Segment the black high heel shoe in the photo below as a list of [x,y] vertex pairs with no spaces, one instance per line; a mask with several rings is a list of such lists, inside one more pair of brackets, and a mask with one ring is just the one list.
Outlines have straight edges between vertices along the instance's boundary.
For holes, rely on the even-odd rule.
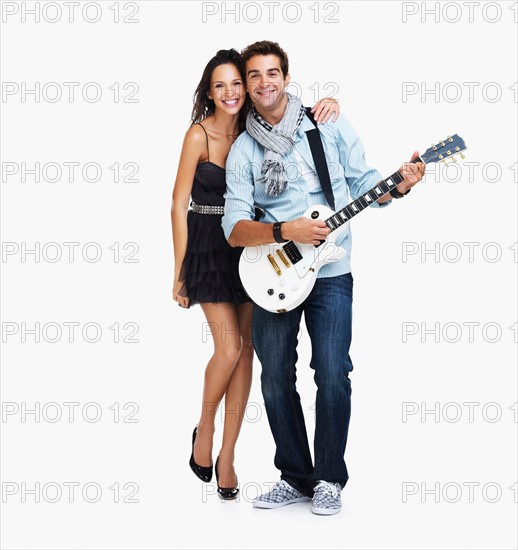
[[219,460],[219,456],[218,455],[215,466],[215,471],[217,483],[217,490],[218,494],[222,499],[227,500],[231,500],[236,498],[238,494],[239,490],[237,487],[229,488],[224,488],[219,486],[218,464]]
[[194,444],[196,439],[197,433],[197,425],[194,429],[192,437],[192,451],[189,463],[190,466],[195,475],[200,479],[205,482],[210,482],[212,478],[213,473],[213,469],[212,465],[208,467],[199,466],[194,459]]

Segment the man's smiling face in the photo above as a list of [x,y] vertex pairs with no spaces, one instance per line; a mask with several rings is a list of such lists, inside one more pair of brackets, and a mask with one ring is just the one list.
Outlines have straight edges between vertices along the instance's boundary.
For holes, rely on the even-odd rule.
[[288,73],[284,78],[281,67],[280,60],[276,55],[269,54],[267,55],[256,55],[250,58],[246,63],[246,87],[253,103],[259,110],[272,111],[278,108],[282,103],[285,97],[285,89],[290,81],[290,77]]

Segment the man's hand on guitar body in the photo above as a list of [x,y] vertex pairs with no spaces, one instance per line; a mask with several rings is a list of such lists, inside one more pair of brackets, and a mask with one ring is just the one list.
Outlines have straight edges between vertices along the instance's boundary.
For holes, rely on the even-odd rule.
[[330,230],[323,220],[313,220],[305,217],[301,217],[289,222],[284,222],[281,227],[281,234],[284,239],[294,241],[300,243],[317,245],[329,235]]

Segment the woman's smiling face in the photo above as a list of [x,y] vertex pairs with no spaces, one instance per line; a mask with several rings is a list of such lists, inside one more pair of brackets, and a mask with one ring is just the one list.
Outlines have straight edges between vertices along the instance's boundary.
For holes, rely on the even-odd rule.
[[240,72],[234,64],[223,64],[218,66],[213,70],[208,97],[214,101],[216,108],[221,110],[229,114],[237,114],[243,105],[245,100],[245,94],[246,94]]

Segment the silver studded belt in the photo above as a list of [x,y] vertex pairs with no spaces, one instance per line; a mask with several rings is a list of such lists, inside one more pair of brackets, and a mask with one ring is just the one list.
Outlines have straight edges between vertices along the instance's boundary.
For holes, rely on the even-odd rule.
[[203,214],[222,215],[224,214],[224,206],[201,205],[191,201],[190,205],[193,211],[197,213]]

